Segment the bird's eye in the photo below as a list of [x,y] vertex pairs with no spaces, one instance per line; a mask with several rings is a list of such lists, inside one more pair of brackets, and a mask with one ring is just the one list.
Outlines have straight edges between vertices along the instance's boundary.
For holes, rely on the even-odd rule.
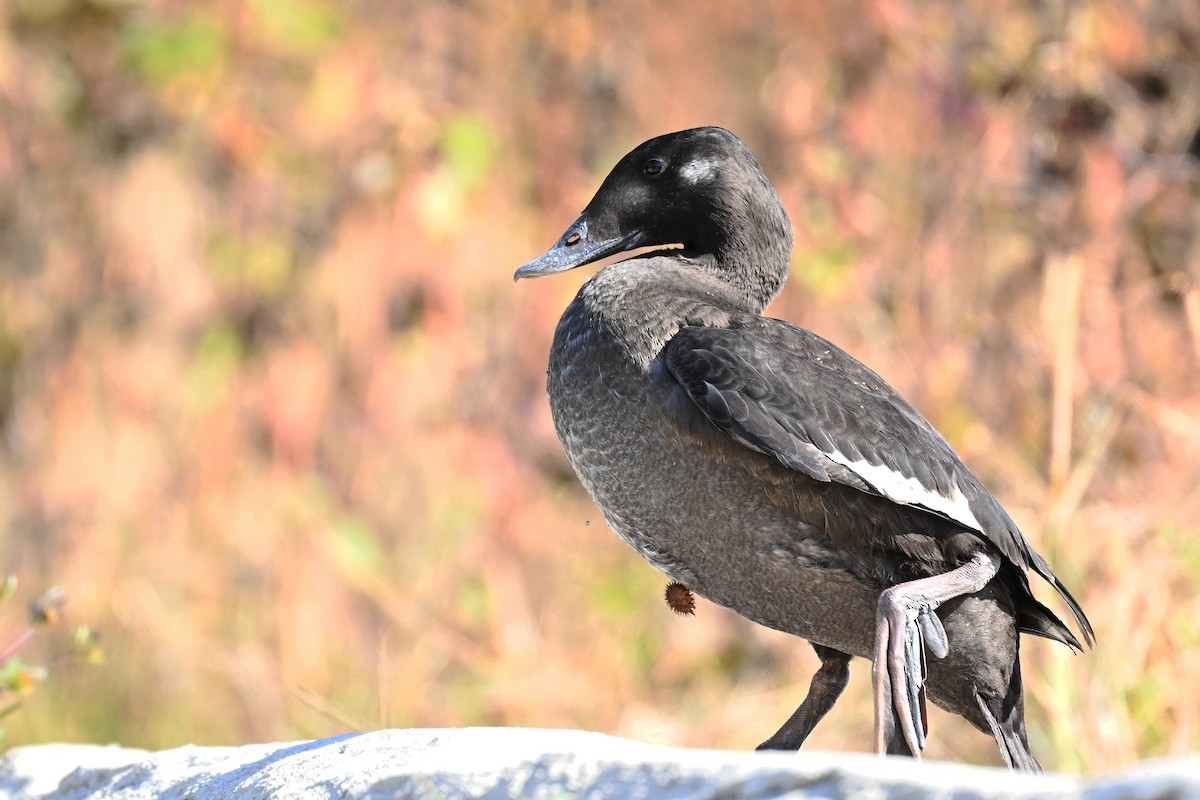
[[647,175],[652,176],[657,176],[665,171],[667,164],[665,160],[661,158],[656,157],[648,159],[643,168],[643,172]]

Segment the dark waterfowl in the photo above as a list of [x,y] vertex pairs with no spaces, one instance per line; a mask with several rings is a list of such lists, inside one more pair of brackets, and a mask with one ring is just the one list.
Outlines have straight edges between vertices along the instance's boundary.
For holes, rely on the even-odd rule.
[[585,284],[559,321],[550,355],[548,390],[555,426],[571,464],[615,531],[675,582],[758,623],[806,638],[822,659],[805,702],[761,748],[796,749],[841,695],[852,655],[874,662],[876,751],[919,755],[925,740],[924,695],[994,737],[1007,764],[1018,769],[1038,770],[1025,733],[1018,633],[1030,633],[1083,649],[1069,629],[1032,595],[1026,571],[1032,570],[1057,588],[1090,645],[1094,632],[1079,605],[994,499],[929,423],[875,373],[822,337],[760,313],[785,283],[792,249],[790,221],[776,192],[747,146],[721,128],[700,128],[653,138],[621,159],[585,210],[546,254],[516,271],[516,279],[563,272],[636,247],[678,245],[610,264]]

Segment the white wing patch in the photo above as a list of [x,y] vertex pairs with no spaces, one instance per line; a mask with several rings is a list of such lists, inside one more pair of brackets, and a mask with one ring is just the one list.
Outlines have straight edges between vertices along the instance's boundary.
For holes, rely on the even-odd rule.
[[851,460],[839,451],[824,454],[830,459],[848,468],[888,499],[901,504],[917,506],[939,513],[972,529],[982,532],[983,528],[970,509],[968,501],[955,480],[949,495],[927,489],[916,478],[903,475],[886,466],[873,464],[864,460]]
[[696,184],[707,179],[715,173],[716,169],[716,165],[714,161],[707,159],[698,159],[682,165],[679,169],[680,176],[692,184]]

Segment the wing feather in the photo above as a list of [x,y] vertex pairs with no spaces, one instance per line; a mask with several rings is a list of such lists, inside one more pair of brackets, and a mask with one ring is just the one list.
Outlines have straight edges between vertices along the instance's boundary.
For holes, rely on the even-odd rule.
[[[980,534],[1021,570],[1031,569],[1052,584],[1068,604],[1090,644],[1093,630],[1082,610],[1042,557],[1031,549],[1012,520],[932,425],[882,378],[841,349],[813,333],[778,320],[748,315],[731,319],[729,327],[684,326],[665,347],[661,358],[670,374],[703,413],[735,441],[777,459],[784,466],[822,482],[834,481],[940,517]],[[1029,595],[1022,629],[1079,646],[1061,623]]]
[[986,535],[1015,563],[1028,568],[1029,558],[998,515],[1003,512],[931,424],[875,373],[825,339],[777,320],[756,317],[737,321],[730,328],[684,327],[667,345],[662,356],[668,371],[709,419],[737,441],[778,459],[782,464],[824,482],[852,473],[855,478],[840,481],[896,502],[932,513]]

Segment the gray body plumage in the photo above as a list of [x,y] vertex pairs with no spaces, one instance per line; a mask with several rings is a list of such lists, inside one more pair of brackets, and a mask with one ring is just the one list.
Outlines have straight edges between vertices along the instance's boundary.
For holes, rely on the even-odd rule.
[[583,214],[547,255],[518,271],[518,276],[555,273],[632,247],[680,242],[684,248],[641,255],[610,265],[586,282],[559,321],[550,354],[547,387],[556,430],[572,465],[613,529],[657,568],[703,596],[765,626],[790,633],[841,654],[873,658],[881,592],[899,584],[948,574],[977,557],[998,566],[983,588],[935,607],[950,645],[946,658],[929,660],[926,687],[930,699],[995,737],[1008,764],[1037,769],[1025,739],[1018,636],[1023,630],[1080,648],[1073,634],[1030,593],[1027,569],[1052,582],[1091,639],[1084,613],[1008,516],[930,424],[877,375],[824,338],[760,313],[784,283],[791,251],[791,227],[778,196],[745,145],[721,129],[699,129],[651,140],[621,160]]
[[[728,310],[736,303],[718,284],[704,285],[691,274],[685,284],[673,261],[642,257],[611,265],[586,284],[560,320],[551,350],[547,387],[556,430],[571,463],[612,528],[654,566],[708,599],[758,623],[855,656],[871,658],[878,593],[888,585],[886,562],[868,546],[855,553],[835,548],[828,528],[835,525],[852,537],[864,533],[863,515],[895,513],[888,501],[810,479],[725,436],[687,398],[662,361],[664,346],[685,326],[723,327],[742,312]],[[1018,646],[1012,597],[1000,584],[942,610],[952,647],[948,658],[930,662],[929,693],[934,702],[965,717],[987,734],[993,733],[974,696],[975,688],[1007,691]],[[946,567],[941,559],[924,561],[919,571],[931,575]]]

